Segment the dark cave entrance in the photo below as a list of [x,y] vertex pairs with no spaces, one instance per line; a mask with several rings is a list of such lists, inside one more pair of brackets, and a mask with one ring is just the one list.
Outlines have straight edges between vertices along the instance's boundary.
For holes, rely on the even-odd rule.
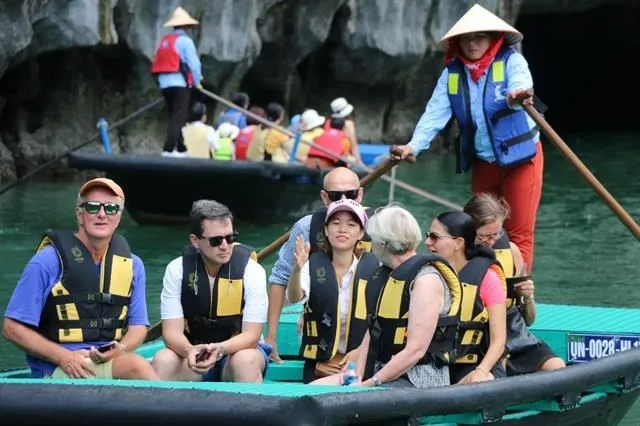
[[547,14],[521,15],[515,25],[525,36],[522,49],[532,71],[536,93],[549,108],[545,117],[557,131],[628,131],[640,130],[640,121],[636,115],[639,108],[636,103],[640,93],[634,69],[640,47],[640,5],[622,5],[600,6],[585,11],[562,14]]

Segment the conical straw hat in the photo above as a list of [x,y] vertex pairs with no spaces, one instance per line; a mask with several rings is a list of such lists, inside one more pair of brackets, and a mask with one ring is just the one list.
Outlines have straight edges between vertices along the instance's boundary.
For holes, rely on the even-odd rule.
[[164,27],[174,27],[194,25],[198,25],[200,23],[190,15],[186,10],[181,7],[177,7],[172,14],[171,18],[166,22],[165,21]]
[[447,51],[449,39],[464,34],[476,32],[505,32],[505,46],[516,44],[523,39],[523,35],[516,29],[482,6],[476,4],[461,17],[445,35],[437,45],[437,49],[443,51]]

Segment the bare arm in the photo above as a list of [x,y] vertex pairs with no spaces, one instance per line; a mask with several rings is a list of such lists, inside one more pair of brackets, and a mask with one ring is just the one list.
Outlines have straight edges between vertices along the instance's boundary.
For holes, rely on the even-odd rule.
[[36,357],[46,360],[57,365],[61,364],[63,359],[71,352],[62,346],[42,336],[40,333],[18,321],[5,317],[3,327],[3,334],[4,338],[10,341],[24,351],[29,353]]
[[242,328],[242,332],[222,342],[219,342],[222,347],[222,354],[233,354],[241,350],[251,348],[257,347],[263,328],[264,323],[253,323],[243,322]]
[[351,155],[359,162],[361,162],[361,158],[360,156],[357,136],[356,132],[355,123],[351,120],[345,120],[345,132],[347,136],[351,141]]
[[487,308],[489,316],[489,334],[490,342],[489,347],[483,359],[478,367],[487,372],[491,371],[496,364],[504,354],[506,342],[506,303],[498,303]]
[[284,304],[286,287],[281,285],[272,283],[269,287],[268,298],[269,298],[268,315],[268,328],[266,340],[274,343],[276,338],[282,309]]
[[[438,276],[434,274],[420,276],[415,282],[411,294],[406,342],[406,347],[393,357],[376,375],[382,383],[393,381],[404,374],[415,365],[426,353],[433,337],[444,301],[444,289]],[[370,378],[362,384],[366,385],[374,385]]]
[[298,303],[304,296],[301,286],[300,279],[301,274],[301,270],[296,264],[292,270],[287,287],[287,298],[290,303]]
[[520,250],[518,246],[514,243],[510,241],[510,247],[512,254],[514,262],[515,268],[515,276],[522,276],[526,274],[526,266]]
[[193,350],[194,346],[190,343],[184,333],[184,318],[176,318],[172,319],[162,320],[162,333],[165,344],[167,347],[183,358],[187,358],[189,352]]
[[[529,297],[525,296],[522,304],[518,305],[527,325],[528,326],[532,325],[535,321],[537,311],[535,302],[533,298],[533,291],[531,291],[531,296]],[[514,242],[510,242],[510,246],[514,260],[516,276],[523,276],[527,274],[527,266],[524,262],[520,249]]]
[[132,352],[143,343],[147,333],[147,327],[143,325],[131,325],[127,327],[126,333],[123,337],[120,343],[125,346],[127,351]]

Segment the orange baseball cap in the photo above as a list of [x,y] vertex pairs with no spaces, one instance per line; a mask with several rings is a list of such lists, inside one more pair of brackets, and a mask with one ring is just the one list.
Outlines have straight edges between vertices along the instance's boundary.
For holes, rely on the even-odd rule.
[[116,183],[112,180],[107,178],[95,178],[84,183],[80,189],[79,193],[82,197],[88,190],[93,188],[100,187],[106,188],[112,191],[116,195],[120,197],[124,200],[125,198],[124,193],[121,187]]

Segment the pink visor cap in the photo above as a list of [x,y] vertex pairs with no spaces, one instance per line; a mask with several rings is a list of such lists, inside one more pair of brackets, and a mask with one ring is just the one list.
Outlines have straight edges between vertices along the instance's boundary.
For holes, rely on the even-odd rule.
[[358,219],[363,227],[366,227],[366,225],[368,218],[364,208],[361,204],[353,200],[345,198],[331,203],[328,207],[327,212],[325,219],[325,224],[330,219],[332,215],[338,212],[342,211],[346,211],[354,214]]

